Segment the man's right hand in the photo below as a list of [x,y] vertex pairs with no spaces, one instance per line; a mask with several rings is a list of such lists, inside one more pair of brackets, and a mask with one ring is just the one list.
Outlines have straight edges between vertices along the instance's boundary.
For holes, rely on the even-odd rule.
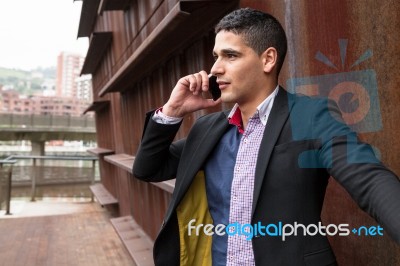
[[220,99],[216,100],[204,98],[202,92],[208,91],[209,85],[209,81],[207,73],[204,71],[200,71],[200,72],[183,77],[179,80],[173,90],[167,103],[163,107],[162,112],[166,115],[172,117],[183,117],[187,114],[191,113],[195,111],[212,107],[218,105],[221,101]]

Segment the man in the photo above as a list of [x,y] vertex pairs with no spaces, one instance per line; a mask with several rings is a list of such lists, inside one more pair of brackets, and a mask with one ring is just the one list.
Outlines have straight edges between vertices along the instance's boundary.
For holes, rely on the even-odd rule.
[[[320,215],[328,179],[332,175],[341,183],[360,206],[375,218],[396,241],[400,243],[400,183],[395,175],[378,162],[369,146],[358,142],[355,134],[341,121],[340,114],[335,105],[325,99],[313,99],[289,94],[278,85],[278,77],[287,49],[285,33],[278,21],[269,14],[246,8],[237,10],[224,17],[216,27],[216,35],[214,51],[215,62],[210,73],[216,77],[221,93],[221,98],[215,101],[203,97],[209,86],[208,74],[204,71],[183,77],[178,81],[168,101],[163,107],[148,115],[142,142],[136,157],[133,169],[134,175],[141,180],[155,182],[176,178],[175,189],[160,232],[154,244],[154,257],[156,265],[246,265],[335,265],[336,261],[326,237],[327,231],[322,229],[315,233],[308,230],[320,225]],[[187,138],[173,143],[174,138],[184,116],[192,112],[217,105],[221,102],[235,103],[233,110],[211,114],[200,118],[193,126]],[[297,225],[298,234],[282,238],[282,225]],[[339,233],[338,228],[330,233]],[[225,231],[220,225],[226,226]]]

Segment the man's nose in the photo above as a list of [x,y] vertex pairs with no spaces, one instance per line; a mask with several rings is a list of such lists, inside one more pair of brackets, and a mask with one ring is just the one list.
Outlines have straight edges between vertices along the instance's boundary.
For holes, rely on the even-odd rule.
[[223,74],[223,67],[220,61],[217,59],[214,63],[210,71],[211,74],[215,76],[217,76]]

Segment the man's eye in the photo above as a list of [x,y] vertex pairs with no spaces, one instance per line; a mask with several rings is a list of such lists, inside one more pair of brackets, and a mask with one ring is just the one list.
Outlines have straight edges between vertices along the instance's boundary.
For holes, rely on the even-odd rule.
[[230,58],[235,58],[236,56],[236,54],[227,54],[227,57]]

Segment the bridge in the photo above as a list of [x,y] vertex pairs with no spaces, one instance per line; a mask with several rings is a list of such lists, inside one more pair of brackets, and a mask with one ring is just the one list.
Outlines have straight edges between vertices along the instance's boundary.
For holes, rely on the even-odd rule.
[[46,141],[55,140],[66,140],[71,141],[75,140],[90,141],[96,141],[96,135],[95,122],[93,117],[87,116],[76,117],[70,116],[41,115],[29,114],[15,114],[5,113],[0,115],[0,141],[8,141],[29,140],[32,144],[32,154],[37,155],[44,155],[44,145]]

